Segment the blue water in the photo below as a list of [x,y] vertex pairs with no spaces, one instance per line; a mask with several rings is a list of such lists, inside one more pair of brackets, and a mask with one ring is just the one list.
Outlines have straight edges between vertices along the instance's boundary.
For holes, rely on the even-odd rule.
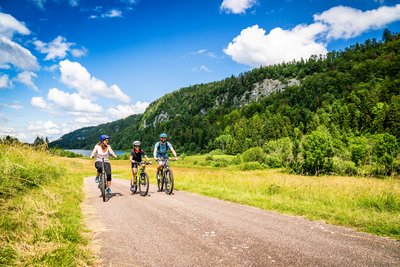
[[[93,150],[79,149],[66,149],[64,150],[69,151],[77,154],[81,154],[83,156],[89,157],[92,151]],[[126,153],[125,151],[118,150],[114,150],[115,154],[118,156],[122,155]]]

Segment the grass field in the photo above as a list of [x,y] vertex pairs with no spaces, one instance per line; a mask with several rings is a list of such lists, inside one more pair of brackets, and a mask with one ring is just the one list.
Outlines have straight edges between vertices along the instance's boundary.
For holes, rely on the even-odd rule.
[[0,172],[1,176],[0,185],[1,192],[0,199],[0,266],[84,266],[91,265],[94,259],[92,253],[88,248],[90,238],[86,237],[88,231],[84,228],[80,204],[83,198],[82,187],[83,177],[89,175],[89,161],[78,159],[70,160],[70,159],[51,156],[46,152],[20,146],[12,147],[0,146]]
[[[361,231],[394,238],[400,240],[400,179],[388,177],[384,179],[356,177],[326,176],[303,176],[284,173],[279,170],[240,171],[228,166],[227,168],[209,167],[204,166],[206,161],[206,156],[186,157],[182,162],[172,162],[171,165],[174,172],[176,189],[188,191],[233,202],[254,206],[267,210],[272,210],[289,214],[300,215],[313,220],[322,220],[328,223],[351,227]],[[113,161],[115,177],[124,178],[129,178],[129,162],[119,161]],[[155,170],[153,166],[148,169],[151,183],[155,184]]]

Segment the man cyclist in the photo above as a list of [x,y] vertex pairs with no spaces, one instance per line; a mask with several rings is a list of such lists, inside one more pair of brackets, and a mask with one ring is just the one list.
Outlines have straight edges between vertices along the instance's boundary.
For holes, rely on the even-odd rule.
[[158,177],[163,165],[163,162],[157,159],[168,159],[168,155],[167,153],[168,149],[171,150],[171,151],[175,158],[176,161],[177,159],[177,155],[171,144],[167,141],[167,134],[163,133],[161,133],[159,137],[160,137],[160,141],[159,141],[155,144],[153,154],[154,158],[158,161],[157,174],[157,179],[159,179]]
[[138,163],[142,162],[142,157],[144,157],[148,162],[149,160],[145,153],[141,148],[141,142],[139,141],[134,141],[133,144],[133,148],[130,153],[131,168],[132,170],[131,185],[130,190],[133,191],[134,191],[134,183],[135,177],[137,173],[138,169]]
[[104,166],[107,177],[107,189],[106,189],[108,194],[111,194],[111,165],[109,159],[109,155],[113,156],[115,158],[117,157],[108,143],[110,138],[108,135],[101,135],[99,139],[100,139],[100,142],[96,144],[89,158],[93,158],[97,153],[96,163],[95,161],[95,166],[97,170],[96,183],[100,182],[99,181],[99,176],[102,171],[102,159],[104,159]]

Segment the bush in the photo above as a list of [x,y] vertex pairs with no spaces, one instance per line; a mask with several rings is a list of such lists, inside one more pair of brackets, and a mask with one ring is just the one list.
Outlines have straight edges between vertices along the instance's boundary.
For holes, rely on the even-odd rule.
[[254,162],[254,161],[252,162],[244,162],[239,165],[239,169],[243,171],[248,170],[258,170],[263,169],[266,167],[264,166],[258,162]]
[[245,162],[256,162],[260,163],[260,164],[265,162],[267,157],[265,153],[262,148],[258,147],[254,147],[247,150],[242,154],[242,160]]
[[284,138],[279,139],[275,140],[272,140],[268,142],[263,146],[264,150],[267,154],[266,160],[265,161],[268,166],[273,168],[278,167],[289,166],[293,160],[293,144],[290,138],[286,137]]
[[357,166],[367,164],[368,160],[369,161],[372,148],[369,141],[367,137],[363,136],[359,136],[361,137],[357,137],[350,139],[350,143],[349,148],[351,155],[351,159],[356,165]]
[[333,153],[332,140],[331,136],[325,127],[318,127],[318,129],[305,136],[304,137],[301,144],[301,152],[303,156],[304,162],[301,167],[303,172],[307,174],[311,174],[318,175],[321,173],[327,173],[331,171],[332,167],[331,158]]
[[372,153],[374,162],[376,162],[384,167],[378,172],[384,172],[381,174],[386,175],[391,173],[393,168],[392,164],[397,154],[398,150],[398,145],[396,137],[387,133],[374,135],[373,134],[372,139],[373,144]]
[[337,174],[342,175],[356,175],[357,173],[357,169],[355,163],[351,161],[342,160],[342,159],[338,157],[334,157],[332,160],[332,171]]

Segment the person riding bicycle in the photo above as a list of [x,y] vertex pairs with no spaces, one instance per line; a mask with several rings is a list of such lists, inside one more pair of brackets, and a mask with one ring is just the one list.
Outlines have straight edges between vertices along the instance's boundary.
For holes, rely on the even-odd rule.
[[107,193],[111,194],[111,165],[109,159],[109,155],[113,156],[115,158],[117,157],[111,147],[108,143],[110,138],[108,135],[101,135],[99,139],[100,139],[100,142],[96,144],[89,158],[93,158],[97,153],[96,163],[95,161],[95,167],[97,170],[96,183],[100,182],[99,181],[99,176],[102,172],[102,159],[104,159],[104,166],[107,177]]
[[144,157],[148,162],[149,160],[147,156],[146,157],[145,151],[142,150],[140,146],[141,146],[141,142],[139,141],[134,141],[133,144],[133,148],[130,153],[130,157],[132,173],[131,182],[131,191],[135,191],[134,186],[135,177],[137,173],[138,169],[138,163],[142,162],[142,157]]
[[153,153],[154,158],[158,161],[159,164],[157,168],[157,174],[161,171],[163,164],[164,163],[158,159],[168,159],[168,155],[167,153],[168,149],[171,150],[171,151],[175,158],[176,161],[177,159],[177,155],[171,144],[167,141],[167,134],[163,133],[161,133],[159,137],[160,137],[160,141],[158,141],[155,145]]

